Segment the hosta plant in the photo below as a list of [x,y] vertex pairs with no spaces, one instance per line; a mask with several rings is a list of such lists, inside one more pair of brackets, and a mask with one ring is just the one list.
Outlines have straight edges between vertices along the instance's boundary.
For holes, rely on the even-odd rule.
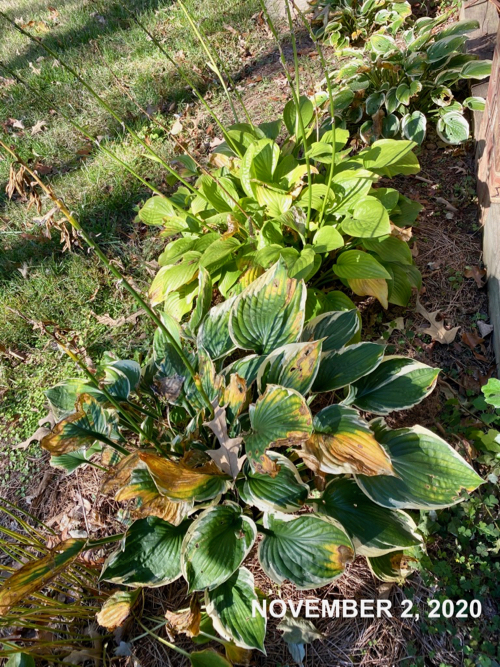
[[278,144],[281,121],[254,126],[242,123],[226,130],[232,144],[223,142],[212,156],[212,174],[202,173],[188,156],[179,157],[185,176],[196,177],[194,193],[182,185],[170,198],[155,196],[148,200],[139,212],[139,219],[147,224],[160,226],[162,238],[170,239],[159,258],[160,269],[151,286],[150,295],[153,305],[165,303],[165,311],[178,319],[190,311],[198,289],[198,274],[205,268],[223,296],[228,298],[238,293],[281,256],[291,277],[311,282],[312,288],[338,278],[357,295],[374,295],[386,309],[389,304],[406,305],[414,287],[420,287],[420,275],[414,264],[403,228],[413,225],[421,206],[391,187],[377,187],[381,177],[418,173],[419,163],[412,150],[416,144],[409,141],[381,140],[370,148],[353,155],[348,143],[348,130],[332,127],[330,116],[320,123],[320,114],[310,99],[301,97],[299,113],[291,101],[284,110],[285,138]]
[[[86,463],[107,468],[102,490],[119,501],[136,499],[135,520],[128,528],[119,548],[107,558],[100,577],[129,591],[129,608],[139,588],[164,586],[182,577],[191,596],[190,634],[198,633],[202,609],[223,639],[246,649],[264,649],[266,619],[252,613],[252,602],[260,599],[249,564],[260,567],[276,585],[289,580],[300,589],[315,589],[333,582],[357,553],[366,556],[374,574],[385,580],[396,580],[420,542],[410,510],[441,508],[458,502],[481,483],[480,477],[442,438],[422,426],[390,429],[382,417],[417,404],[433,391],[439,371],[409,358],[384,355],[384,346],[360,340],[359,313],[335,293],[330,294],[329,309],[307,319],[305,281],[288,277],[285,262],[280,260],[231,299],[213,306],[204,287],[210,282],[207,270],[200,270],[200,291],[192,316],[184,327],[165,315],[165,323],[197,372],[190,377],[174,347],[158,329],[151,354],[142,367],[135,360],[106,360],[97,386],[76,379],[57,385],[46,394],[58,423],[42,441],[54,464],[70,471]],[[17,599],[23,567],[0,589],[0,607]],[[210,397],[212,411],[203,404],[200,388]],[[87,547],[82,539],[68,558]],[[169,623],[176,625],[176,617],[169,612]],[[120,409],[108,402],[111,395]]]
[[363,140],[370,143],[382,137],[387,138],[401,136],[421,144],[425,138],[428,121],[433,120],[438,136],[447,144],[460,144],[469,138],[469,125],[464,113],[466,109],[484,109],[484,99],[465,96],[462,103],[454,98],[460,83],[470,79],[481,79],[490,75],[492,61],[478,60],[476,56],[464,53],[467,34],[478,27],[477,21],[462,21],[436,31],[443,18],[434,19],[423,17],[415,22],[413,27],[403,32],[398,40],[382,31],[373,34],[364,47],[359,49],[341,49],[339,54],[350,57],[330,76],[336,83],[335,95],[337,112],[347,126],[361,126],[359,131]]
[[399,31],[411,13],[411,5],[404,0],[365,0],[361,2],[357,0],[313,0],[310,2],[312,16],[311,21],[316,36],[339,46],[364,40],[373,32],[383,27],[389,34],[394,35]]

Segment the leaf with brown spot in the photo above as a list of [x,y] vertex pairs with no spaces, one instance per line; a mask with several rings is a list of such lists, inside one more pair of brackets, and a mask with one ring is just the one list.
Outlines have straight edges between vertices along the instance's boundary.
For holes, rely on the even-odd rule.
[[229,384],[226,385],[224,389],[222,402],[225,407],[228,414],[228,419],[232,422],[238,417],[247,399],[247,386],[245,378],[241,377],[236,373],[232,373],[229,378]]
[[357,411],[342,405],[331,405],[320,411],[314,418],[313,425],[314,431],[311,437],[303,444],[303,448],[300,454],[306,463],[312,470],[332,474],[363,474],[368,476],[383,475],[395,475],[390,458],[376,439],[368,424],[362,420]]
[[140,593],[140,589],[134,589],[136,590],[118,591],[109,597],[103,606],[101,610],[96,616],[99,625],[111,631],[113,631],[124,623],[138,599]]

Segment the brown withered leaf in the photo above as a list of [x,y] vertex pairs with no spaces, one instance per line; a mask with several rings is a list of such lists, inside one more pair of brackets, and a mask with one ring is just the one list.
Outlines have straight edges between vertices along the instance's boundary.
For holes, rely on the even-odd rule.
[[253,650],[244,648],[238,646],[232,642],[224,642],[226,656],[232,665],[243,667],[250,667],[252,660]]
[[233,438],[229,438],[227,431],[227,426],[226,407],[214,406],[214,416],[212,420],[204,423],[215,435],[220,444],[220,448],[216,450],[209,450],[207,453],[221,470],[235,480],[247,456],[239,457],[240,446],[243,440],[242,437]]
[[129,483],[133,471],[140,462],[139,457],[137,453],[133,453],[128,456],[121,459],[121,460],[105,477],[101,487],[101,493],[108,494],[115,491],[119,487],[123,487]]
[[484,338],[483,338],[472,332],[463,332],[461,338],[463,343],[468,346],[472,350],[481,343],[484,342]]
[[44,130],[48,123],[44,120],[42,120],[37,122],[36,123],[31,129],[31,135],[33,136],[40,133]]
[[464,271],[464,277],[469,278],[473,278],[477,284],[478,288],[483,288],[485,284],[485,280],[483,280],[486,275],[486,270],[482,269],[478,266],[468,266]]
[[116,319],[112,318],[109,314],[99,315],[91,311],[92,314],[99,323],[108,326],[113,327],[117,327],[122,326],[125,324],[131,324],[135,325],[140,316],[144,315],[146,311],[144,309],[140,309],[130,315],[126,316],[122,316]]
[[[51,410],[47,415],[39,420],[38,423],[39,428],[29,437],[24,441],[13,446],[13,449],[27,449],[32,442],[37,441],[41,441],[45,436],[49,434],[55,423],[55,420]],[[45,426],[48,422],[49,427]]]
[[411,227],[405,228],[401,228],[391,223],[391,235],[405,242],[409,242],[413,235]]
[[443,321],[437,321],[441,311],[436,311],[429,313],[422,305],[417,298],[416,311],[424,317],[429,322],[430,326],[426,328],[422,329],[423,332],[429,334],[433,340],[442,344],[450,344],[455,340],[457,333],[460,328],[459,326],[450,329],[446,329]]
[[198,595],[196,593],[191,597],[189,610],[182,612],[175,612],[167,611],[165,614],[167,631],[177,634],[184,634],[189,637],[194,637],[198,635],[200,631],[201,615],[201,605]]

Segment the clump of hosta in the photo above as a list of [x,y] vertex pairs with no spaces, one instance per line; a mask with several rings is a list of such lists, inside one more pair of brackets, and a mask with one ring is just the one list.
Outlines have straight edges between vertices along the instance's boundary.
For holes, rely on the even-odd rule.
[[302,96],[298,111],[293,101],[287,103],[282,120],[257,126],[241,124],[228,127],[225,140],[212,155],[210,171],[202,172],[188,155],[177,158],[183,176],[196,178],[193,192],[182,185],[171,198],[156,196],[148,200],[139,213],[139,219],[148,224],[160,226],[162,238],[171,238],[158,260],[160,268],[150,288],[150,297],[154,305],[164,303],[166,312],[178,319],[191,310],[198,289],[197,274],[203,267],[226,299],[237,294],[281,257],[291,277],[305,280],[313,288],[339,279],[357,295],[374,295],[386,309],[389,303],[403,306],[407,304],[414,288],[420,286],[420,274],[414,263],[407,241],[421,206],[390,187],[377,187],[381,178],[417,173],[420,167],[410,141],[382,140],[368,150],[354,154],[347,144],[350,132],[332,125],[330,116],[319,108],[326,105],[326,95],[312,100]]
[[436,19],[425,17],[418,19],[412,28],[403,31],[397,40],[382,30],[373,34],[363,47],[358,49],[345,48],[342,38],[338,39],[339,55],[347,58],[330,77],[334,85],[336,114],[347,126],[359,128],[360,137],[369,144],[382,137],[389,138],[401,136],[421,144],[425,138],[428,122],[433,120],[438,136],[448,144],[460,144],[469,138],[469,124],[463,113],[468,109],[484,109],[484,99],[464,96],[463,104],[454,98],[461,84],[470,79],[481,79],[490,75],[491,60],[478,60],[477,56],[464,53],[467,34],[480,26],[476,21],[462,21],[436,31],[436,27],[448,17],[445,15]]
[[343,46],[366,39],[372,32],[383,27],[389,34],[394,35],[400,30],[406,20],[411,14],[411,7],[409,3],[403,0],[365,0],[361,2],[357,0],[311,0],[311,20],[315,35],[319,38],[339,46],[340,42]]
[[[143,367],[134,361],[117,360],[106,365],[99,389],[75,380],[57,385],[46,394],[59,423],[41,443],[52,455],[52,463],[69,471],[88,462],[108,469],[102,490],[120,500],[138,499],[135,517],[120,545],[103,566],[102,579],[132,588],[164,586],[183,576],[195,607],[204,606],[218,634],[240,647],[263,649],[266,621],[259,614],[252,616],[252,602],[259,598],[246,562],[256,546],[259,565],[276,585],[289,580],[301,589],[314,589],[331,583],[357,554],[365,555],[375,575],[386,580],[398,579],[410,553],[421,543],[414,521],[405,510],[440,508],[456,503],[481,483],[479,475],[440,437],[424,427],[389,429],[382,416],[419,404],[434,388],[439,370],[402,356],[385,356],[382,344],[360,341],[360,313],[335,291],[326,297],[329,306],[307,320],[305,308],[307,293],[304,281],[288,277],[285,263],[280,261],[227,302],[210,307],[211,288],[207,272],[200,273],[200,294],[190,321],[183,327],[167,316],[164,321],[197,371],[192,379],[161,330],[156,333],[152,354]],[[199,387],[210,397],[213,414],[203,404]],[[119,401],[120,412],[109,403],[103,389]],[[329,401],[315,399],[328,392]],[[194,620],[190,632],[198,632]]]

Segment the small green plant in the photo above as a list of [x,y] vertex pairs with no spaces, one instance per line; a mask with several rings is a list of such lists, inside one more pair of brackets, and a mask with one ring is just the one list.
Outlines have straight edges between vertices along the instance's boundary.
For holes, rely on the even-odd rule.
[[350,42],[355,43],[366,39],[373,32],[383,27],[389,34],[394,35],[400,30],[406,20],[411,14],[411,5],[404,0],[366,0],[362,3],[357,0],[312,0],[311,5],[313,27],[316,36],[337,46],[341,41],[346,47]]
[[[303,280],[288,277],[286,263],[281,260],[230,300],[211,307],[212,284],[207,270],[200,270],[198,299],[190,319],[183,327],[168,316],[163,316],[169,335],[156,331],[152,353],[142,367],[135,361],[107,359],[92,383],[75,380],[58,384],[46,393],[57,424],[41,443],[52,455],[52,463],[70,472],[85,463],[109,470],[102,491],[113,491],[117,500],[138,498],[137,519],[128,530],[119,549],[107,559],[101,579],[134,588],[166,585],[183,576],[196,599],[200,594],[216,631],[241,647],[263,650],[266,620],[251,613],[252,601],[258,601],[251,573],[242,565],[260,534],[258,559],[265,573],[278,584],[288,579],[301,589],[315,589],[333,581],[356,554],[365,555],[375,575],[384,580],[400,579],[420,542],[414,522],[404,510],[439,508],[462,501],[462,490],[473,491],[483,480],[442,438],[421,426],[391,430],[380,417],[419,403],[435,386],[438,370],[404,357],[384,357],[384,346],[360,341],[358,310],[345,304],[345,295],[331,293],[329,307],[306,321],[306,286]],[[25,591],[22,568],[0,591],[0,607],[7,608]],[[69,550],[75,555],[90,546],[83,540]],[[322,393],[332,394],[327,408],[315,398]],[[325,480],[323,492],[313,490],[316,475]],[[188,373],[178,350],[190,361],[195,375]],[[360,411],[380,416],[369,423],[361,417]],[[341,307],[331,311],[337,297]],[[203,400],[208,395],[211,412]]]
[[382,31],[373,34],[364,47],[359,49],[345,48],[341,36],[338,41],[340,55],[351,57],[330,77],[336,83],[335,98],[336,112],[346,126],[357,128],[362,123],[358,133],[365,142],[370,143],[382,137],[388,138],[402,136],[421,144],[424,140],[429,119],[435,120],[437,135],[448,144],[460,144],[469,138],[469,125],[463,113],[467,109],[484,109],[484,99],[477,97],[468,97],[461,103],[453,98],[462,80],[486,78],[491,72],[491,62],[463,52],[468,33],[478,27],[477,21],[458,22],[436,32],[436,27],[446,19],[447,14],[435,19],[425,17],[417,20],[412,28],[404,31],[399,41]]
[[154,196],[139,211],[139,220],[150,225],[158,225],[164,238],[174,237],[159,258],[160,269],[151,286],[150,297],[154,305],[165,302],[165,311],[178,318],[191,310],[197,287],[196,277],[201,268],[206,269],[224,297],[234,296],[280,257],[286,263],[290,277],[311,281],[311,288],[317,287],[338,278],[357,295],[375,295],[386,309],[389,303],[406,306],[414,287],[419,287],[421,282],[407,243],[401,239],[400,227],[412,225],[422,207],[392,188],[374,187],[381,177],[416,173],[420,167],[412,150],[415,144],[409,141],[382,140],[355,155],[346,146],[349,136],[348,130],[332,127],[330,115],[325,118],[317,107],[326,101],[321,95],[316,105],[306,97],[301,97],[299,111],[291,100],[284,109],[285,138],[281,145],[277,141],[282,125],[281,120],[256,126],[240,124],[229,127],[226,132],[227,138],[211,157],[211,172],[201,168],[187,154],[176,159],[176,165],[181,164],[183,176],[197,178],[192,191],[182,185],[171,198]]

